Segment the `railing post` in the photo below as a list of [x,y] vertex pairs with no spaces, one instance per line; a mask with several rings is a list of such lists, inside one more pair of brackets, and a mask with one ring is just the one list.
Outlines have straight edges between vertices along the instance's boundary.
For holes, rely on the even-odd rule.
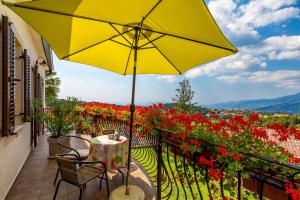
[[238,171],[238,200],[241,200],[241,171]]
[[162,139],[161,132],[159,129],[158,133],[157,154],[158,159],[157,168],[157,200],[161,200],[161,179],[162,175],[161,171],[162,165]]

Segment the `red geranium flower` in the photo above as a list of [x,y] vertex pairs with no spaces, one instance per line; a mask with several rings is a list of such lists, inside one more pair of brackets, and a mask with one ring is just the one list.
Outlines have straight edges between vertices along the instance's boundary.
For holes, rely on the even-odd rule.
[[210,116],[210,117],[215,119],[219,119],[219,115],[212,113]]
[[199,140],[192,138],[190,141],[192,145],[197,146],[197,147],[201,146],[201,142]]
[[214,170],[213,168],[209,168],[211,169],[208,169],[208,173],[209,173],[212,179],[217,181],[221,180],[221,179],[223,175],[220,171]]
[[290,194],[290,195],[292,199],[293,200],[300,200],[300,188],[296,189],[298,190],[295,189],[293,184],[291,183],[287,183],[286,186],[286,193]]
[[292,155],[289,159],[289,161],[287,162],[296,164],[300,163],[300,158],[298,158],[294,155]]
[[214,166],[214,162],[213,159],[209,160],[207,160],[202,154],[198,159],[198,163],[202,165],[208,166],[209,167],[213,167]]
[[233,158],[235,161],[239,160],[239,159],[241,156],[241,154],[235,154],[233,157]]
[[265,129],[259,128],[255,128],[252,132],[253,137],[255,138],[259,138],[263,139],[267,138],[267,131]]
[[256,114],[250,114],[249,117],[249,121],[258,121],[260,118],[259,114],[255,113]]
[[228,150],[226,148],[222,147],[218,147],[218,151],[220,152],[223,157],[225,157],[227,154]]

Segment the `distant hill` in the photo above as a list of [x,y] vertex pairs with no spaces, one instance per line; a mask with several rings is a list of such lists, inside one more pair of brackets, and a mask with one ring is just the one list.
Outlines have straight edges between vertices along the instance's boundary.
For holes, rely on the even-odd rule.
[[216,104],[206,105],[207,108],[226,109],[244,109],[261,111],[268,112],[283,112],[296,114],[300,114],[300,93],[299,93],[291,95],[285,96],[284,96],[277,98],[264,99],[248,100],[236,101],[221,103]]

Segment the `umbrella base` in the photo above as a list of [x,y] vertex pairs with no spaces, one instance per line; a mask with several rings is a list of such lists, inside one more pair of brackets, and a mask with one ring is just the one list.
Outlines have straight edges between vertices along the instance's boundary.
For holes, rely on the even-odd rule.
[[145,198],[145,194],[143,190],[141,188],[134,185],[129,185],[129,188],[130,194],[128,195],[125,194],[126,188],[125,184],[113,190],[110,196],[109,200],[144,200]]

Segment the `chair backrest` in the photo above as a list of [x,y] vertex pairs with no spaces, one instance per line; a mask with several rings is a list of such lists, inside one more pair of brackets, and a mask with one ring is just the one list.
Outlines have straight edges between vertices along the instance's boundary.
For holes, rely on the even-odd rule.
[[67,136],[62,136],[58,138],[57,137],[57,142],[59,145],[60,150],[61,154],[67,153],[73,150],[73,148],[71,146],[71,137]]
[[113,129],[105,129],[103,130],[102,131],[102,135],[107,135],[112,134],[116,131]]
[[[68,182],[72,183],[76,185],[78,185],[78,181],[76,165],[74,161],[74,160],[67,159],[62,156],[57,155],[56,158],[57,163],[61,174],[62,179]],[[69,154],[68,156],[70,156]]]

